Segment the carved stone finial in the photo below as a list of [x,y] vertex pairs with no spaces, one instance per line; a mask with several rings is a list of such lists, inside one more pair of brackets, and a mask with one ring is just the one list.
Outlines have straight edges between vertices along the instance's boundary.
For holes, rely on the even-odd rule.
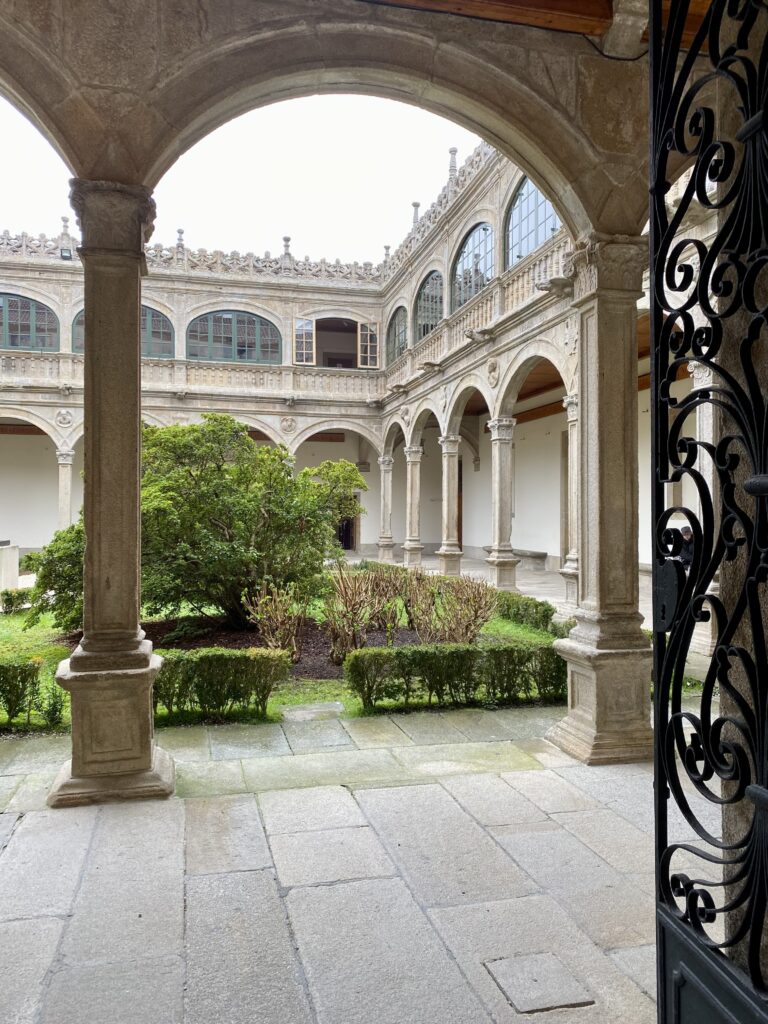
[[413,226],[416,227],[419,221],[419,216],[420,202],[413,201],[412,205],[413,209]]
[[449,158],[449,176],[448,180],[450,185],[455,185],[457,182],[457,154],[458,150],[456,146],[449,149],[450,160]]
[[177,245],[182,246],[184,245],[184,228],[177,228]]
[[290,248],[291,236],[283,236],[284,254],[288,256],[290,255]]
[[387,263],[390,258],[390,253],[391,245],[384,245],[384,262]]

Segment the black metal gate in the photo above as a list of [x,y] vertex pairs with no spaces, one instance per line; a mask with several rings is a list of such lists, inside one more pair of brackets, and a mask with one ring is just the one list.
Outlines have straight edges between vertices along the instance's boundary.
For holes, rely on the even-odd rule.
[[[711,0],[699,28],[691,24],[701,5],[685,0],[651,0],[651,208],[654,450],[654,582],[658,992],[659,1021],[680,1024],[768,1022],[768,787],[768,197],[768,0]],[[695,629],[710,628],[713,646],[701,694],[686,696],[685,668]],[[687,394],[679,379],[691,372],[694,386]],[[684,541],[683,526],[690,526],[692,540]]]

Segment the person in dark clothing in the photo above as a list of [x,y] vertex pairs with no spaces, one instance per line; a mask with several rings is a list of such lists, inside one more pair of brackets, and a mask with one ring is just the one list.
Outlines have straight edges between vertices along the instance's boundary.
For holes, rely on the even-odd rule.
[[694,551],[694,540],[692,530],[689,526],[684,526],[681,530],[683,541],[682,549],[679,557],[687,573],[692,563]]

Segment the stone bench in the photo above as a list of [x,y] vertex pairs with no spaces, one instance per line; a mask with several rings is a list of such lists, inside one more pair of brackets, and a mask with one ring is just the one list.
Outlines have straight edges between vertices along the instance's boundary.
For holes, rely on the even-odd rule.
[[[519,566],[522,568],[535,571],[545,571],[547,566],[547,552],[536,551],[521,549],[513,549],[512,554],[519,559]],[[484,546],[483,549],[487,554],[491,554],[492,546]]]

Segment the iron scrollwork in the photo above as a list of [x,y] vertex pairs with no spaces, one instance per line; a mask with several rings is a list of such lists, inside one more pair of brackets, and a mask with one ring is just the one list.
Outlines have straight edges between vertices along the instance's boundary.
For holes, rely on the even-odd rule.
[[[654,450],[654,507],[655,677],[658,900],[709,950],[722,952],[747,972],[756,991],[768,992],[766,969],[768,882],[768,339],[768,3],[764,0],[712,0],[692,42],[684,38],[691,14],[688,0],[672,3],[664,16],[661,0],[652,0],[652,76],[651,205]],[[696,625],[707,622],[715,643],[696,708],[684,696],[685,667]],[[686,572],[682,567],[684,522],[693,532],[692,562]],[[664,497],[675,485],[689,500],[668,504]],[[676,383],[689,370],[694,385],[686,394]],[[706,433],[695,428],[697,420],[713,428]],[[729,586],[718,594],[720,576]],[[700,225],[717,224],[709,235]]]

